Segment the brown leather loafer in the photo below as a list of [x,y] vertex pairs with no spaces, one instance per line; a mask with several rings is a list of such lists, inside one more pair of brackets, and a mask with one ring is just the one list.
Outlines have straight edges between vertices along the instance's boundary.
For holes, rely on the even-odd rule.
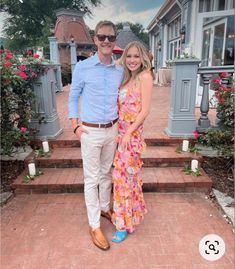
[[93,243],[99,248],[103,250],[108,250],[110,247],[109,243],[102,232],[100,228],[98,228],[94,230],[93,231],[90,227],[90,230],[89,230]]
[[106,212],[102,211],[101,212],[101,216],[106,218],[107,219],[111,222],[113,211],[111,208],[110,210]]

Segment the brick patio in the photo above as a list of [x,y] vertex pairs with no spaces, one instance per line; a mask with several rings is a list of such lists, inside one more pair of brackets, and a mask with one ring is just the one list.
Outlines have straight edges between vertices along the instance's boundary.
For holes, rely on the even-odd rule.
[[[105,252],[94,246],[90,239],[83,194],[62,194],[18,195],[2,209],[1,232],[1,269],[127,269],[234,269],[234,245],[232,229],[215,206],[200,193],[187,194],[165,193],[144,193],[148,210],[144,221],[134,233],[128,236],[127,240],[118,245],[112,243],[109,251]],[[207,261],[200,256],[198,249],[199,242],[202,237],[211,233],[215,233],[222,237],[226,245],[225,255],[217,261],[213,262]],[[104,232],[110,241],[114,228],[106,219],[102,219],[101,224]]]

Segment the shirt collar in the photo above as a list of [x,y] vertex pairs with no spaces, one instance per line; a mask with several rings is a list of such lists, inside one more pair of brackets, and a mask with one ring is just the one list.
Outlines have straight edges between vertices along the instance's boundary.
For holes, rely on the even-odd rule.
[[[97,53],[95,53],[95,55],[93,57],[93,63],[94,65],[101,64],[102,64],[99,58]],[[111,64],[107,65],[108,66],[115,66],[115,62],[112,56],[112,59]]]

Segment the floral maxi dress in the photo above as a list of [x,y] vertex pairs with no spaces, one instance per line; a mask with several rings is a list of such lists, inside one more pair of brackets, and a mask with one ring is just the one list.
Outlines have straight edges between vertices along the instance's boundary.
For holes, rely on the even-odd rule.
[[[142,136],[143,130],[143,125],[133,132],[131,137],[130,146],[127,150],[123,151],[119,143],[114,160],[113,180],[114,186],[114,203],[113,205],[114,213],[111,220],[118,230],[126,230],[131,234],[134,230],[136,225],[138,225],[143,218],[145,213],[147,212],[142,190],[142,181],[139,175],[143,163],[140,156],[146,146],[146,145]],[[141,92],[135,87],[131,88],[126,88],[120,89],[118,101],[119,111],[119,131],[118,142],[120,142],[121,138],[125,133],[128,128],[135,120],[141,109]]]

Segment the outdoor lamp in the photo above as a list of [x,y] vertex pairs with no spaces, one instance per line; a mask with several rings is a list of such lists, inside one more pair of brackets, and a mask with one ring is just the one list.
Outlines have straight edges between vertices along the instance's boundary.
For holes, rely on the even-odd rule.
[[157,47],[160,52],[161,50],[161,40],[159,40],[157,44]]
[[54,37],[55,30],[54,26],[52,23],[49,27],[49,31],[52,37],[53,35]]
[[185,26],[182,26],[181,30],[180,28],[180,35],[182,44],[183,43],[185,43],[185,36],[186,30]]
[[71,33],[70,38],[71,43],[74,43],[74,37]]

